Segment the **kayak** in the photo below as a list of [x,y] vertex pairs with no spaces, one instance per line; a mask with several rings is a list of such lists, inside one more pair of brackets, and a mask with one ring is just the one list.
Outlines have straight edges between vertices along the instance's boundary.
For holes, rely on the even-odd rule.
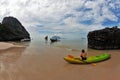
[[110,58],[110,54],[104,53],[106,54],[101,54],[97,56],[91,56],[86,58],[88,59],[84,60],[81,60],[80,57],[69,57],[71,56],[64,57],[64,60],[70,63],[77,64],[84,64],[95,63],[100,62],[106,60]]

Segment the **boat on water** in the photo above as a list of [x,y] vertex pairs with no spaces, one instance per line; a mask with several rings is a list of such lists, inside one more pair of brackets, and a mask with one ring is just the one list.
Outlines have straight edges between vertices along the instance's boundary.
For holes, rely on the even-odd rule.
[[20,40],[22,41],[20,42],[26,42],[31,40],[29,38],[25,38]]
[[51,42],[55,42],[60,41],[61,38],[58,36],[53,36],[50,38]]
[[95,63],[100,62],[106,60],[110,58],[110,54],[104,53],[105,54],[101,54],[97,56],[91,56],[89,57],[85,60],[81,60],[80,57],[69,56],[65,57],[64,56],[64,60],[70,63],[77,64],[84,64]]

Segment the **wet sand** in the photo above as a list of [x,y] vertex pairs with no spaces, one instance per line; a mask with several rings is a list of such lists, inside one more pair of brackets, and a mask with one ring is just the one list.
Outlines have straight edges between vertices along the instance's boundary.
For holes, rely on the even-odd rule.
[[96,50],[88,49],[88,56],[94,55],[98,55],[102,53],[110,53],[111,55],[111,59],[108,60],[103,62],[97,63],[96,62],[96,66],[92,66],[92,64],[80,65],[70,64],[63,60],[63,57],[69,54],[71,54],[75,56],[78,56],[80,52],[76,50],[69,50],[65,48],[61,48],[52,46],[45,46],[41,45],[40,47],[30,46],[22,47],[18,47],[14,46],[0,50],[0,80],[120,80],[120,75],[119,77],[120,69],[120,50]]
[[0,50],[5,49],[16,46],[17,45],[14,45],[10,43],[0,42]]

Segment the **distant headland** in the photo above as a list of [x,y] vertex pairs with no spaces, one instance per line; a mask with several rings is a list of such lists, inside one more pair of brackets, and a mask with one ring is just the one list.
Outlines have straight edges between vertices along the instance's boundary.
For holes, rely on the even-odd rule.
[[17,21],[19,20],[15,18],[10,16],[11,17],[4,17],[3,21],[2,22],[1,24],[0,22],[0,41],[24,41],[22,40],[30,41],[30,35],[24,27],[20,22],[21,21]]

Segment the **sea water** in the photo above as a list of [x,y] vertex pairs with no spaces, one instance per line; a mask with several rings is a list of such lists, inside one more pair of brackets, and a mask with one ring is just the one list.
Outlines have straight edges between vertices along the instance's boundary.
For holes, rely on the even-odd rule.
[[[61,32],[47,31],[41,31],[43,30],[40,31],[36,33],[31,35],[32,40],[31,43],[32,44],[37,46],[41,45],[45,45],[43,44],[48,45],[49,45],[57,47],[65,48],[71,50],[80,50],[84,49],[87,50],[87,33],[83,32]],[[53,36],[59,36],[61,38],[60,41],[52,43],[51,44],[50,38]],[[45,40],[45,36],[48,36],[48,41]]]

